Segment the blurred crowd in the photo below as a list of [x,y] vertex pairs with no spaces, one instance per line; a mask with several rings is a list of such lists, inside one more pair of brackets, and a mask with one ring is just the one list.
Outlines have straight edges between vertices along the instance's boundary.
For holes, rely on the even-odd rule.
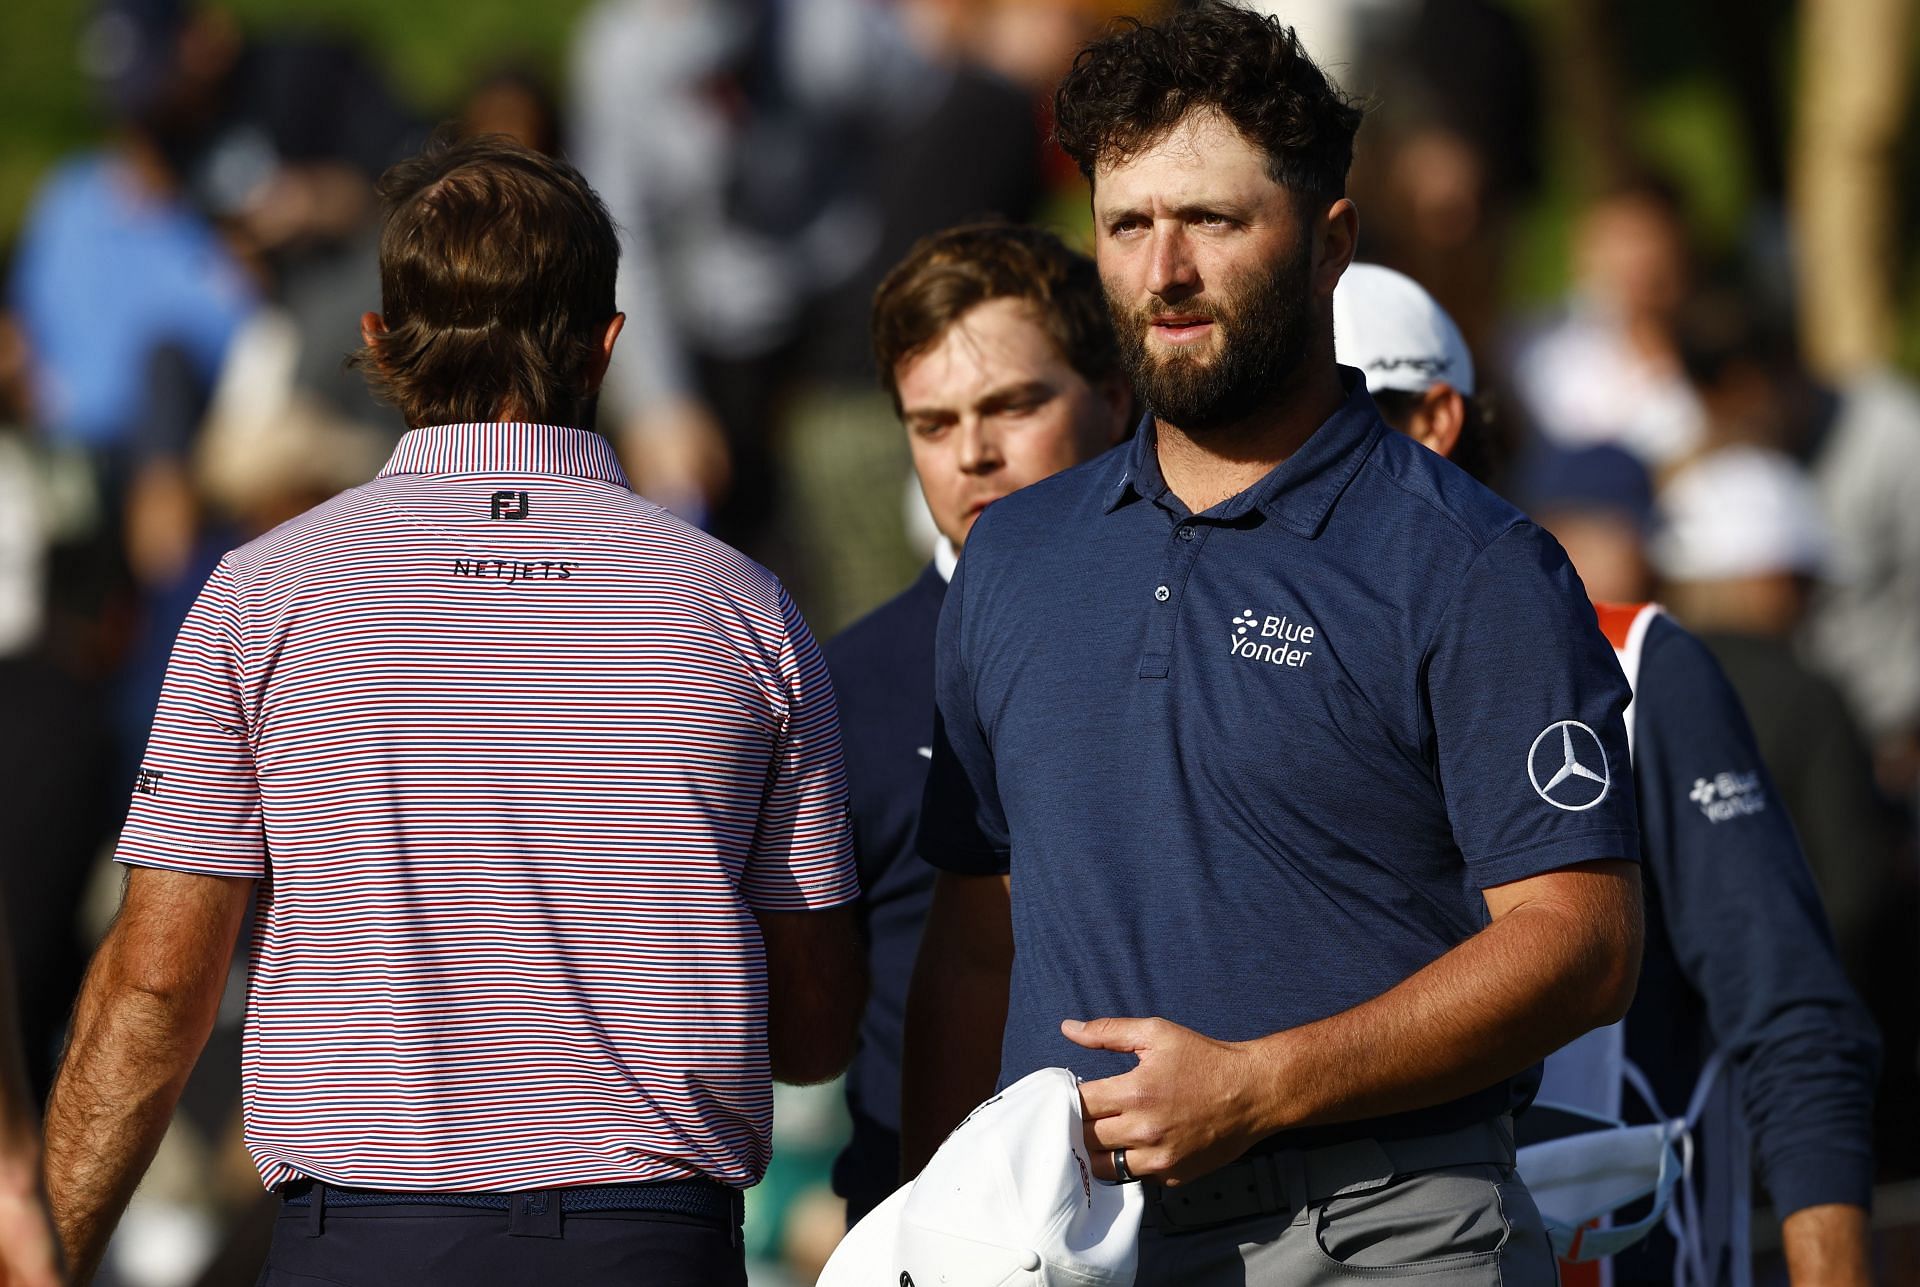
[[[1369,107],[1354,171],[1364,257],[1414,275],[1458,318],[1482,370],[1481,416],[1504,490],[1560,537],[1597,599],[1660,600],[1712,646],[1741,695],[1803,841],[1848,970],[1884,1031],[1879,1165],[1887,1180],[1920,1176],[1920,865],[1920,391],[1896,367],[1900,138],[1912,101],[1914,13],[1898,0],[1744,6],[1696,0],[1704,22],[1730,16],[1723,73],[1740,113],[1754,200],[1730,244],[1707,256],[1685,186],[1636,155],[1626,71],[1637,49],[1600,0],[1575,0],[1547,27],[1494,0],[1267,1]],[[118,892],[103,860],[132,782],[174,631],[219,554],[375,472],[404,427],[343,364],[377,298],[377,177],[436,127],[397,94],[374,55],[343,37],[244,24],[209,0],[110,0],[89,10],[75,44],[102,113],[101,143],[47,173],[0,266],[0,803],[13,834],[0,863],[35,1087],[44,1096],[85,956]],[[598,0],[582,13],[561,75],[507,62],[481,70],[447,121],[571,156],[606,199],[624,237],[618,302],[629,318],[599,414],[638,487],[779,572],[823,638],[900,587],[926,558],[934,533],[910,486],[905,442],[868,355],[868,308],[878,280],[919,235],[989,213],[1085,236],[1085,187],[1048,140],[1050,95],[1078,46],[1116,16],[1157,7],[1115,0]],[[234,980],[222,1025],[106,1271],[128,1285],[250,1280],[270,1213],[238,1143],[238,1026],[245,980]],[[762,1253],[807,1282],[841,1225],[820,1184],[837,1141],[831,1093],[782,1098],[779,1157],[749,1216]],[[1517,309],[1508,294],[1522,221],[1564,158],[1548,155],[1547,120],[1564,120],[1584,159],[1565,246],[1564,299]],[[1783,43],[1801,54],[1790,79],[1773,66]]]

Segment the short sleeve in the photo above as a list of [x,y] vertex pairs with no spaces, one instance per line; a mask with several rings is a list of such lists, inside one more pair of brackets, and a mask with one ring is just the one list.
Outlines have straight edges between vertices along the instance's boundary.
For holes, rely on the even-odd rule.
[[114,856],[122,863],[223,877],[260,878],[266,874],[267,854],[260,797],[250,734],[241,612],[232,572],[224,560],[210,577],[179,630],[169,662],[144,759],[135,776],[131,807]]
[[1436,765],[1453,834],[1475,885],[1482,889],[1590,860],[1638,858],[1637,816],[1623,720],[1630,693],[1614,652],[1602,634],[1583,588],[1557,543],[1534,523],[1519,523],[1487,546],[1464,576],[1427,652],[1426,689]]
[[962,557],[943,605],[936,637],[935,672],[936,716],[928,778],[922,804],[918,849],[923,858],[935,867],[963,875],[1005,875],[1011,867],[1009,831],[999,797],[990,742],[978,718],[974,688],[966,657],[965,577],[966,559]]
[[836,704],[828,668],[811,633],[784,588],[778,590],[784,637],[779,653],[780,679],[788,706],[742,883],[748,905],[763,912],[824,910],[853,902],[859,894]]

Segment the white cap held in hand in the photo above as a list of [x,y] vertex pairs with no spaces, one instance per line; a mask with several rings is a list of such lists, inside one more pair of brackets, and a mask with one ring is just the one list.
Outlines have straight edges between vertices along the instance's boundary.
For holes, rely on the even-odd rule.
[[819,1287],[1126,1287],[1134,1281],[1143,1196],[1138,1184],[1112,1185],[1093,1177],[1084,1141],[1078,1085],[1071,1071],[1052,1067],[1031,1074],[979,1106],[945,1142],[916,1181],[900,1188],[849,1232],[819,1278]]

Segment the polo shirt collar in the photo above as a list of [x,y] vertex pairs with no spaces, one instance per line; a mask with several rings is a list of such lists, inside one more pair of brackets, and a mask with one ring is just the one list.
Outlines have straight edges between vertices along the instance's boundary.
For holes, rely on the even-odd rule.
[[[1207,518],[1230,523],[1255,507],[1286,528],[1308,539],[1318,535],[1333,505],[1385,430],[1359,370],[1342,366],[1339,372],[1347,395],[1344,404],[1289,457],[1252,486],[1205,512]],[[1110,484],[1103,508],[1109,514],[1134,497],[1159,502],[1169,508],[1178,508],[1159,467],[1154,420],[1150,412],[1143,420],[1121,462],[1119,477]]]
[[405,474],[451,474],[468,473],[545,474],[596,480],[631,490],[611,443],[596,431],[529,423],[469,423],[415,428],[404,434],[378,477]]

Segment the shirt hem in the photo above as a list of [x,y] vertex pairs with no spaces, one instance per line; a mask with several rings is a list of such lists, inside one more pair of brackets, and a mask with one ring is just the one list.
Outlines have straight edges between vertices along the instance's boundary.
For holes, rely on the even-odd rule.
[[1010,871],[1010,851],[922,850],[918,853],[927,863],[937,869],[955,874],[976,876],[1007,875]]
[[1469,873],[1478,887],[1483,889],[1585,862],[1611,860],[1639,863],[1639,838],[1636,832],[1620,828],[1604,828],[1504,851],[1488,858],[1466,860]]
[[264,879],[266,875],[265,865],[239,860],[229,863],[223,863],[119,850],[113,855],[113,861],[127,866],[142,867],[190,874],[243,879]]
[[1792,1150],[1767,1159],[1765,1178],[1777,1217],[1783,1220],[1801,1210],[1818,1205],[1841,1204],[1871,1209],[1872,1186],[1870,1153],[1864,1152],[1842,1152],[1829,1149]]

